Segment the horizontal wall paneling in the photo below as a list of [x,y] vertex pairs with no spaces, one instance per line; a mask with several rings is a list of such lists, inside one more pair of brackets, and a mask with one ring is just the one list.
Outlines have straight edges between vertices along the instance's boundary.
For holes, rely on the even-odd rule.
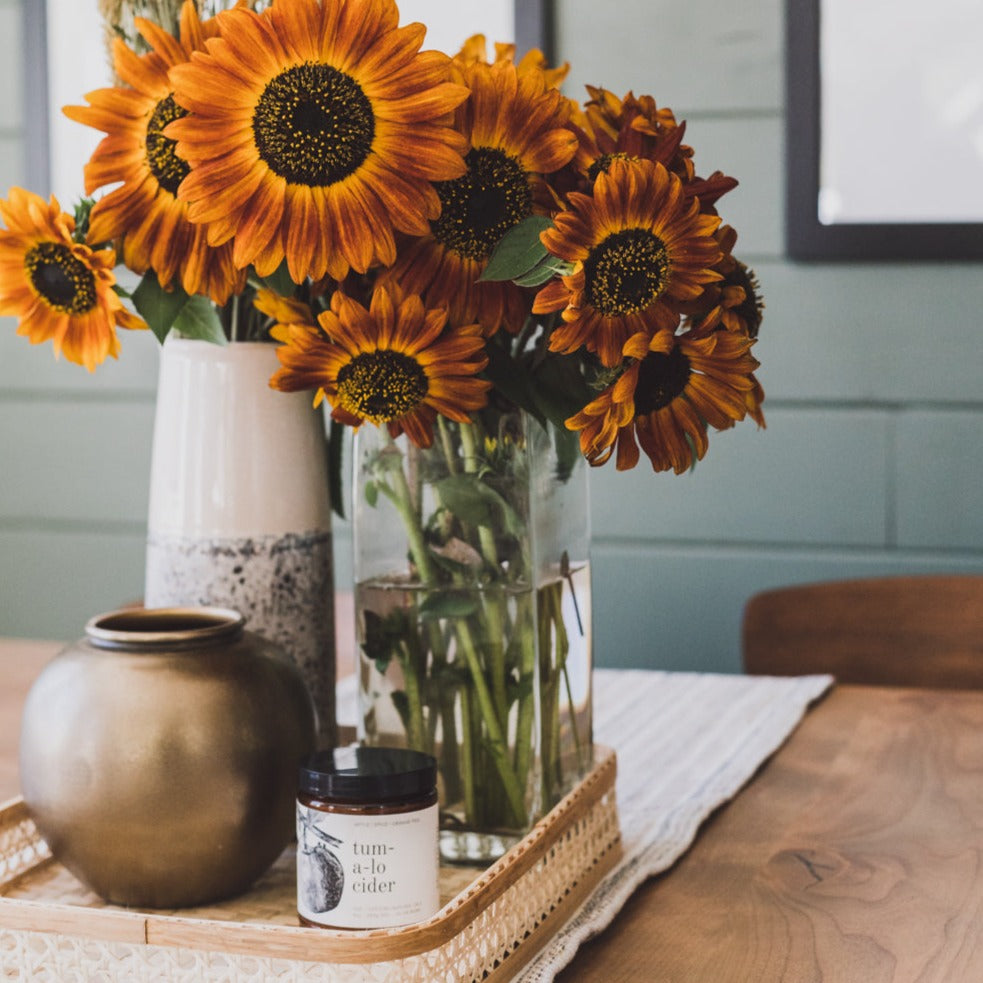
[[653,668],[690,671],[736,672],[740,670],[740,623],[745,602],[756,592],[786,584],[835,579],[905,573],[960,572],[983,572],[983,552],[952,554],[935,551],[916,552],[725,549],[703,547],[654,549],[597,543],[592,550],[595,661],[599,666]]
[[616,472],[612,462],[591,472],[592,530],[594,537],[638,540],[825,544],[882,546],[885,542],[887,485],[890,473],[891,423],[885,412],[843,410],[835,408],[770,410],[765,402],[767,429],[761,430],[749,419],[725,432],[711,433],[709,451],[693,471],[682,475],[653,474],[645,456],[631,472]]
[[620,0],[616,3],[600,3],[595,0],[555,0],[558,60],[572,63],[566,92],[579,100],[585,84],[602,85],[620,95],[629,90],[653,95],[660,105],[667,105],[682,114],[703,110],[722,111],[780,109],[783,103],[783,18],[780,0],[757,0],[753,3],[723,3],[718,0],[691,0],[685,4],[664,0]]

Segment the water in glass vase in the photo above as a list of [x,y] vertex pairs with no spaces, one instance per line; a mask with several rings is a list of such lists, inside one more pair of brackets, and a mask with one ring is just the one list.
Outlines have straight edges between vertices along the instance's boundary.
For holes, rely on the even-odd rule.
[[363,736],[368,744],[410,746],[438,757],[441,810],[441,852],[446,860],[487,861],[499,856],[568,791],[589,768],[591,753],[591,645],[589,564],[568,569],[559,564],[556,576],[536,587],[522,583],[431,587],[394,579],[376,578],[356,585],[356,608],[359,613],[360,680]]

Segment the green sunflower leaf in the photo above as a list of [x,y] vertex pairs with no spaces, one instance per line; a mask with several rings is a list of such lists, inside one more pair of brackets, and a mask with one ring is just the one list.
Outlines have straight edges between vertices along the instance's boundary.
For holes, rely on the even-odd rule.
[[553,225],[552,220],[545,216],[532,215],[524,219],[509,230],[497,244],[479,281],[506,281],[525,276],[544,259],[549,255],[539,238],[541,232]]
[[285,259],[276,270],[268,276],[262,277],[256,275],[256,279],[265,287],[284,297],[293,297],[296,291],[296,285],[290,276]]
[[[695,472],[699,459],[698,447],[691,434],[684,432],[684,437],[689,448],[691,456],[691,462],[688,471],[691,473]],[[704,422],[704,428],[707,426]]]
[[364,493],[367,504],[372,508],[376,507],[378,500],[378,487],[375,481],[369,480],[364,483]]
[[213,303],[206,297],[199,295],[193,295],[186,302],[173,321],[172,329],[179,331],[182,337],[205,341],[220,345],[228,344],[221,321]]
[[513,282],[519,286],[528,287],[533,287],[540,286],[553,278],[556,273],[548,261],[543,261],[526,274],[520,277],[514,278]]
[[569,355],[551,353],[539,363],[533,374],[531,391],[540,414],[561,429],[565,429],[565,420],[580,410],[595,396],[584,377],[581,357],[577,354]]
[[456,474],[436,482],[435,489],[443,506],[464,522],[473,525],[505,530],[514,535],[521,535],[523,531],[522,520],[512,507],[499,493],[472,474]]
[[147,271],[132,294],[132,300],[138,313],[148,325],[162,344],[181,311],[191,298],[179,285],[170,290],[164,290],[160,285],[153,271]]
[[467,594],[441,590],[429,594],[420,605],[418,610],[421,617],[434,619],[449,618],[463,618],[469,616],[477,611],[478,605],[476,598]]
[[581,456],[579,432],[568,430],[565,426],[554,426],[553,431],[554,446],[557,457],[556,474],[557,480],[564,484],[569,478],[574,467]]
[[527,287],[533,287],[540,286],[556,276],[569,274],[573,265],[550,255],[525,275],[515,279],[513,282],[520,286]]
[[493,384],[498,392],[511,402],[530,413],[544,426],[546,420],[536,401],[534,384],[523,364],[513,358],[505,351],[497,345],[490,344],[485,347],[488,360],[484,373]]
[[76,204],[74,208],[75,229],[73,235],[74,241],[84,244],[87,238],[91,211],[96,201],[91,198],[83,197]]
[[342,479],[343,461],[345,438],[348,428],[334,419],[330,419],[328,438],[329,492],[333,510],[341,519],[345,518],[343,483]]

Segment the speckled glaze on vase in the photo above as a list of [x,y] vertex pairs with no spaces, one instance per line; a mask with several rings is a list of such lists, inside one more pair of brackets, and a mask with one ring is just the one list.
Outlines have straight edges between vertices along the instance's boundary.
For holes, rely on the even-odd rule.
[[232,607],[245,615],[247,627],[280,644],[300,669],[315,701],[323,745],[333,745],[335,730],[335,665],[331,518],[323,418],[306,393],[280,393],[269,388],[269,378],[279,365],[273,344],[238,342],[225,346],[169,337],[161,354],[151,471],[144,601],[148,606],[215,605]]
[[86,636],[59,654],[42,672],[27,697],[22,723],[19,760],[22,794],[38,828],[56,858],[102,898],[118,904],[162,909],[205,904],[241,893],[277,858],[292,837],[297,766],[316,744],[315,719],[310,696],[297,669],[273,643],[245,630],[238,612],[214,608],[180,609],[136,609],[96,616],[86,625]]

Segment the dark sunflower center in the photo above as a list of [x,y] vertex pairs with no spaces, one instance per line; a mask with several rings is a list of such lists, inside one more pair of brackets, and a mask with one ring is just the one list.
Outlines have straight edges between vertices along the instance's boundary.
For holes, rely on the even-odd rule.
[[763,305],[758,293],[758,285],[757,280],[744,264],[738,261],[736,269],[730,278],[745,290],[745,300],[735,309],[747,326],[750,338],[757,338],[762,318],[762,311]]
[[341,181],[359,168],[370,152],[375,133],[375,118],[370,101],[352,77],[324,63],[306,62],[283,71],[269,82],[259,99],[253,117],[253,132],[258,154],[272,171],[292,183],[321,187]]
[[74,256],[65,244],[52,242],[42,242],[31,249],[25,256],[25,267],[32,283],[39,295],[53,308],[60,312],[76,315],[85,314],[96,305],[97,295],[95,278],[90,268]]
[[642,416],[657,411],[670,403],[683,392],[690,378],[691,370],[689,359],[677,348],[668,354],[650,353],[641,362],[635,393],[635,415]]
[[440,218],[432,225],[433,235],[443,244],[467,259],[484,260],[507,231],[532,212],[532,195],[526,173],[518,161],[500,150],[480,147],[472,149],[466,156],[467,173],[458,179],[435,183],[442,207]]
[[586,298],[598,311],[607,316],[625,315],[645,309],[663,293],[669,280],[670,260],[665,244],[648,229],[632,228],[613,233],[592,249],[584,264]]
[[162,131],[170,123],[187,115],[186,111],[176,103],[171,94],[157,103],[146,129],[146,157],[149,168],[162,188],[171,194],[175,194],[179,185],[189,172],[189,165],[176,154],[176,141],[165,136]]
[[423,369],[415,359],[400,352],[389,350],[380,350],[357,355],[338,372],[338,393],[344,407],[354,414],[376,423],[390,422],[398,419],[418,407],[429,391],[428,379]]
[[590,166],[587,173],[590,181],[594,182],[600,173],[607,173],[613,160],[627,160],[636,159],[623,152],[604,154],[596,159]]

